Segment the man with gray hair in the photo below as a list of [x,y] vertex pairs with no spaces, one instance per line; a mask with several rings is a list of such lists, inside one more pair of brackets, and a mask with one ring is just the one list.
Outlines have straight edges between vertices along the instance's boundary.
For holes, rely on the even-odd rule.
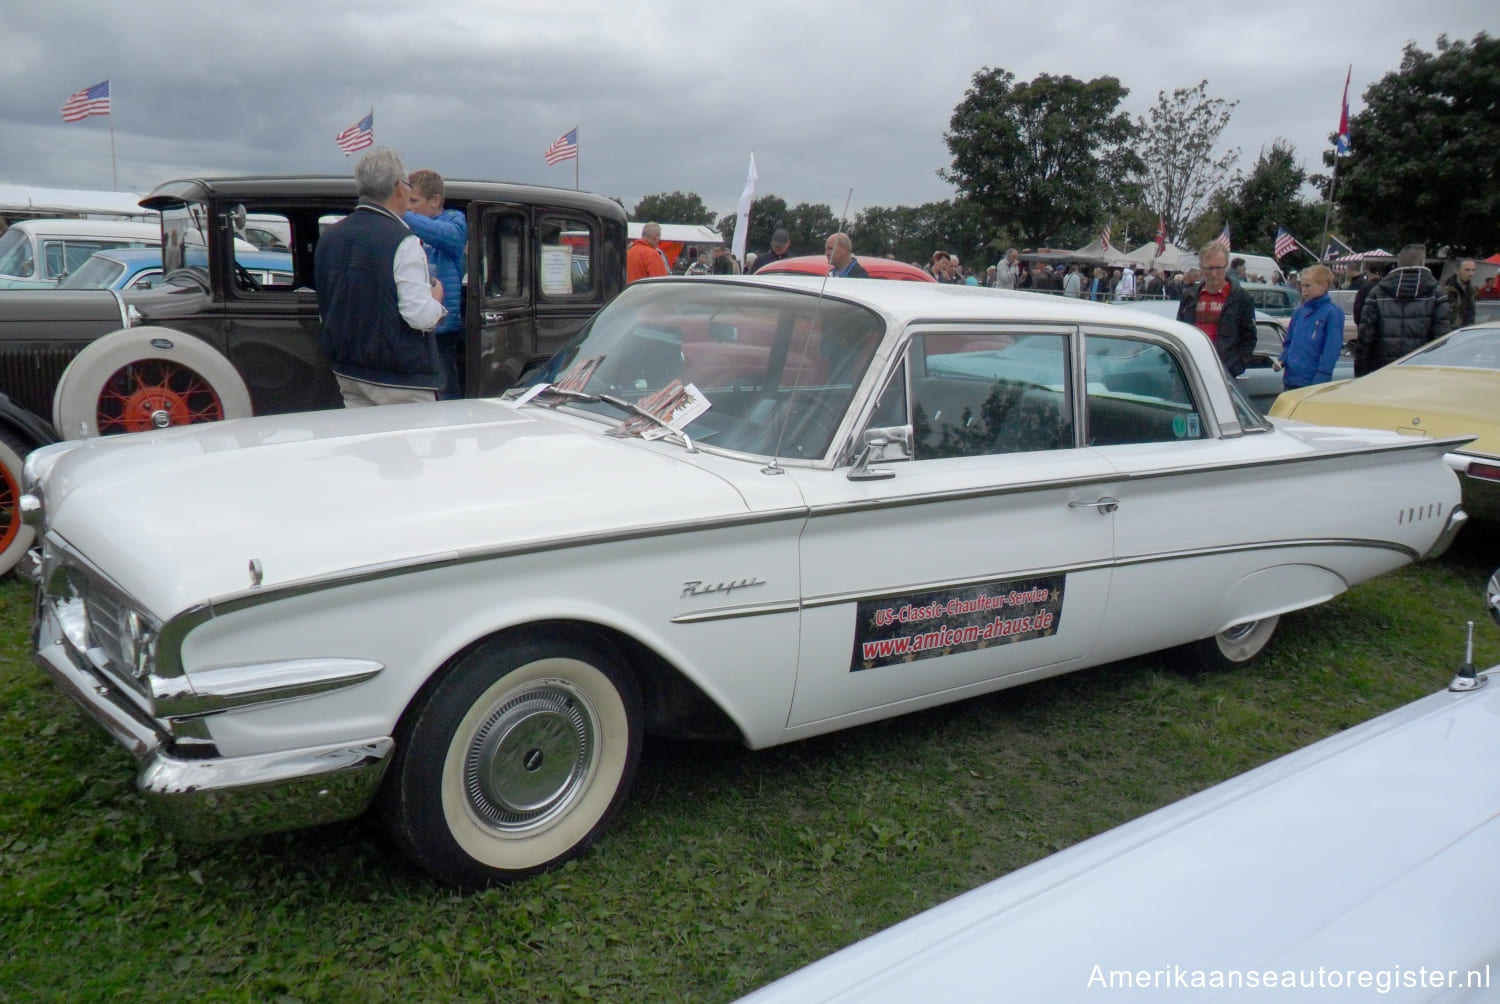
[[445,315],[442,284],[431,276],[421,242],[403,220],[412,188],[401,158],[390,148],[377,147],[362,157],[354,169],[359,205],[319,238],[315,251],[315,279],[321,324],[321,347],[330,360],[346,407],[433,401],[444,381],[434,329]]
[[1450,331],[1450,315],[1448,299],[1425,264],[1426,252],[1422,244],[1409,244],[1398,253],[1397,266],[1374,286],[1361,307],[1358,320],[1358,333],[1354,349],[1355,376],[1367,375]]
[[1016,289],[1020,275],[1018,263],[1018,251],[1014,247],[1006,250],[1002,259],[996,266],[996,276],[995,287],[1003,289]]

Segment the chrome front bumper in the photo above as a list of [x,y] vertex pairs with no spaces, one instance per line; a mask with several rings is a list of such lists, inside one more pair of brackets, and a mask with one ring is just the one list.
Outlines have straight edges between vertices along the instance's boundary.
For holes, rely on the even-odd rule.
[[142,764],[137,780],[139,790],[167,828],[185,838],[195,840],[223,840],[332,822],[357,816],[370,804],[383,778],[394,743],[390,737],[373,737],[365,740],[239,757],[217,757],[212,746],[194,745],[191,758],[177,755],[165,726],[146,715],[134,701],[92,668],[78,664],[53,619],[40,612],[35,629],[35,659],[60,687]]

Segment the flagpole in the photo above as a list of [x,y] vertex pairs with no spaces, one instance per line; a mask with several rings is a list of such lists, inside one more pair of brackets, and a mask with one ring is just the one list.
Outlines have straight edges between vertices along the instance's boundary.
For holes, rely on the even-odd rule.
[[575,145],[577,148],[574,158],[575,164],[575,191],[580,190],[580,179],[581,141],[581,126],[575,126]]
[[[1327,205],[1325,211],[1325,223],[1322,238],[1322,243],[1326,252],[1330,235],[1331,210],[1336,186],[1339,155],[1336,152],[1329,188]],[[1327,261],[1325,256],[1315,256],[1320,261]]]
[[112,121],[114,116],[111,112],[110,119],[109,130],[111,150],[112,178],[113,190],[118,191],[117,167],[115,145],[115,138]]

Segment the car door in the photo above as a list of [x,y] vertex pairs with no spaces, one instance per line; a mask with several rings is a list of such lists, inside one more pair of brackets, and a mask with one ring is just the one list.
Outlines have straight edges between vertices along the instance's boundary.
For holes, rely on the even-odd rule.
[[801,542],[802,635],[797,685],[789,725],[822,728],[832,719],[878,717],[1078,666],[1093,650],[1109,587],[1112,552],[1111,469],[1094,450],[1077,445],[1076,334],[1070,327],[970,325],[916,330],[895,370],[888,373],[876,414],[862,425],[912,426],[912,459],[875,465],[891,474],[882,480],[850,480],[848,467],[827,471],[795,471],[811,511]]
[[475,201],[467,206],[470,238],[465,301],[465,342],[462,356],[464,396],[494,396],[515,383],[526,363],[535,356],[537,343],[533,294],[533,230],[529,208],[525,205]]

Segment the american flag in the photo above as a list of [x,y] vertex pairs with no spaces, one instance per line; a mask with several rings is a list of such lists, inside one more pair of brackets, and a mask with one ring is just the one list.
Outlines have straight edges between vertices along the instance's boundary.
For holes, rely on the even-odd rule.
[[1166,240],[1166,232],[1163,218],[1159,214],[1158,225],[1155,237],[1156,245],[1156,252],[1158,257],[1162,256],[1164,252]]
[[1212,243],[1221,246],[1228,254],[1231,250],[1230,225],[1226,222],[1220,234],[1216,237]]
[[576,159],[578,155],[578,142],[577,138],[578,126],[556,139],[548,148],[545,153],[546,163],[551,166],[569,159]]
[[1297,243],[1291,234],[1283,228],[1278,226],[1275,237],[1273,255],[1278,259],[1296,249]]
[[1105,224],[1102,229],[1100,235],[1101,242],[1104,249],[1109,249],[1111,246],[1111,241],[1112,231],[1108,224]]
[[72,94],[62,106],[61,113],[63,121],[68,122],[78,121],[92,115],[109,115],[111,111],[110,90],[109,80],[102,82]]
[[340,133],[336,137],[336,143],[346,156],[373,145],[373,109],[366,116]]

